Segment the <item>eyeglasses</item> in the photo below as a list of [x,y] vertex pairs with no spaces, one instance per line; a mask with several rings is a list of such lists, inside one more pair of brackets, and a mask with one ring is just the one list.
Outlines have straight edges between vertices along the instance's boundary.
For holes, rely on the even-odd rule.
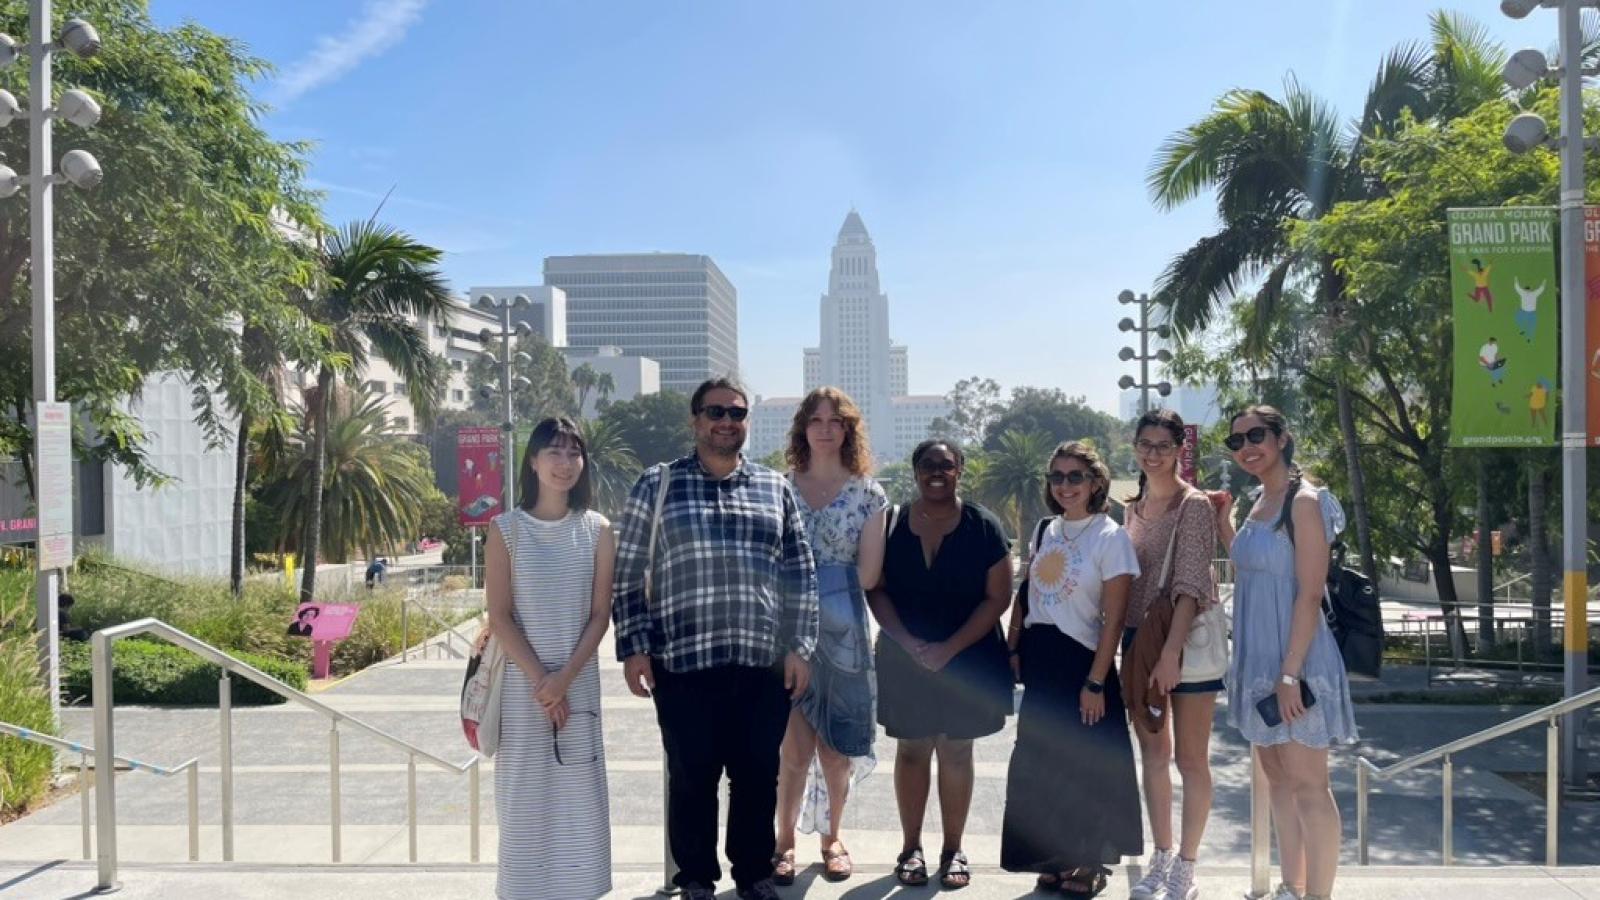
[[1176,450],[1177,446],[1170,442],[1154,442],[1139,440],[1133,445],[1138,453],[1146,455],[1167,456]]
[[[597,711],[571,711],[565,727],[552,733],[552,743],[557,764],[562,766],[571,765],[591,764],[599,761],[600,753],[592,734],[597,730],[599,716]],[[580,729],[590,733],[590,746],[592,753],[584,760],[580,752],[578,759],[564,760],[561,748],[561,736],[572,732],[575,725],[581,721],[585,725]]]
[[745,420],[749,412],[748,408],[736,406],[726,406],[714,404],[704,406],[701,411],[709,419],[713,421],[719,421],[726,417],[735,422],[741,422]]
[[1078,486],[1093,479],[1092,473],[1081,470],[1074,470],[1069,472],[1051,471],[1047,473],[1046,480],[1052,486],[1060,486],[1064,483],[1074,486]]
[[946,459],[944,460],[924,460],[918,463],[916,467],[917,471],[926,474],[947,474],[955,472],[958,468],[957,462]]
[[1272,430],[1263,426],[1252,427],[1246,432],[1230,434],[1224,441],[1224,445],[1232,452],[1238,452],[1245,446],[1246,438],[1252,446],[1262,444]]

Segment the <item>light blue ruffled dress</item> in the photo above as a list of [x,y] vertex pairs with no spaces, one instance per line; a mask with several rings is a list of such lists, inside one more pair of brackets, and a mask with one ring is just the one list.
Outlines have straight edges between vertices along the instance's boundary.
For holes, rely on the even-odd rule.
[[[1292,741],[1319,750],[1337,743],[1354,743],[1358,738],[1347,676],[1338,646],[1323,616],[1317,616],[1317,628],[1301,675],[1315,696],[1315,703],[1299,721],[1267,727],[1254,705],[1276,689],[1289,640],[1296,589],[1293,546],[1286,531],[1275,528],[1275,521],[1262,522],[1247,518],[1230,548],[1235,570],[1233,609],[1233,655],[1226,681],[1229,721],[1253,745],[1277,745]],[[1345,516],[1336,499],[1325,490],[1319,490],[1319,502],[1329,542],[1345,527]]]

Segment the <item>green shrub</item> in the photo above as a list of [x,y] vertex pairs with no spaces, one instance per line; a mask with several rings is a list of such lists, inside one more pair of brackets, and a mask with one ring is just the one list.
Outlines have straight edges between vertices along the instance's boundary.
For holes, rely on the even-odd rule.
[[[130,638],[119,642],[113,647],[113,689],[117,704],[217,705],[220,669],[183,648],[163,643]],[[88,699],[92,684],[91,655],[87,644],[72,642],[63,645],[62,664],[63,693],[69,697]],[[308,673],[303,663],[241,651],[230,651],[238,658],[296,689],[305,690]],[[232,697],[235,705],[264,705],[284,702],[283,698],[235,674],[233,678]]]
[[[34,617],[33,572],[24,569],[0,568],[0,720],[48,734],[56,734],[47,693],[40,681],[33,633]],[[52,751],[43,745],[0,735],[0,813],[21,811],[40,800],[49,790],[52,767]]]

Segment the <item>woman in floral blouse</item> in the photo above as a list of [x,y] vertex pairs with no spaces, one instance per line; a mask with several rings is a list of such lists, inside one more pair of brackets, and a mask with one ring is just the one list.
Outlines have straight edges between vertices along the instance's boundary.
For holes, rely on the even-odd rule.
[[848,792],[876,764],[873,754],[875,686],[864,590],[878,583],[883,557],[885,492],[870,475],[870,447],[861,411],[845,392],[826,386],[807,395],[792,421],[786,458],[817,568],[821,630],[808,690],[794,704],[780,757],[777,857],[774,861],[774,882],[791,885],[795,877],[795,829],[820,835],[825,878],[835,882],[852,875],[852,862],[838,834]]

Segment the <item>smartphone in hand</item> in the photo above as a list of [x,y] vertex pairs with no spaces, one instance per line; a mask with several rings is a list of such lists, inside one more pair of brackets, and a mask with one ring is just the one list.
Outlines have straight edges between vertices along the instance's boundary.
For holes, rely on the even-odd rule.
[[[1278,727],[1283,721],[1276,691],[1256,702],[1256,708],[1264,723],[1269,727]],[[1306,680],[1301,680],[1299,684],[1301,697],[1303,705],[1308,710],[1315,705],[1315,698]]]

